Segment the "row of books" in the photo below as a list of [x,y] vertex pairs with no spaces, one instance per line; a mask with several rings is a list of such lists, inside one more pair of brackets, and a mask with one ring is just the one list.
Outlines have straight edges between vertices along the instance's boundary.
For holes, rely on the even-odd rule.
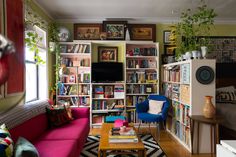
[[133,71],[131,72],[127,72],[127,81],[125,82],[130,83],[157,83],[157,73],[155,72],[139,71]]
[[147,96],[126,96],[126,105],[129,106],[133,106],[137,104],[138,103],[140,103],[146,100]]
[[134,129],[132,128],[134,127],[123,127],[125,126],[118,128],[112,128],[109,133],[109,143],[136,143],[138,142],[138,138],[136,133]]
[[90,67],[90,59],[88,58],[81,59],[75,58],[68,58],[70,57],[66,58],[65,57],[61,59],[61,64],[66,66],[67,67],[71,67],[75,66],[82,67]]
[[190,132],[190,128],[187,127],[180,123],[180,122],[173,120],[172,125],[171,131],[182,141],[187,144],[190,148],[190,137],[191,139]]
[[157,89],[156,84],[128,84],[126,87],[126,93],[129,94],[152,94],[157,93]]
[[127,114],[126,117],[129,123],[138,123],[139,121],[137,115],[136,109],[128,109],[126,110]]
[[139,48],[137,47],[132,49],[129,48],[127,49],[126,54],[128,56],[157,56],[157,49],[155,48],[150,47],[152,48]]
[[90,83],[90,78],[91,76],[89,72],[85,72],[81,71],[83,72],[79,72],[77,77],[78,83]]
[[89,95],[90,93],[90,85],[88,84],[86,85],[78,85],[78,94],[81,95]]
[[105,98],[103,97],[108,98],[124,98],[125,94],[124,89],[124,85],[108,85],[102,86],[103,85],[99,86],[95,86],[93,93],[94,94],[94,98]]
[[69,97],[63,98],[59,98],[58,103],[64,104],[67,103],[74,106],[90,106],[90,98],[88,97],[82,96],[78,96],[80,97],[73,97],[67,98]]
[[128,59],[126,64],[127,66],[127,68],[157,68],[157,65],[156,60],[150,59]]
[[124,108],[124,100],[110,100],[112,101],[104,100],[93,100],[92,107],[93,110],[108,110],[106,109],[113,110],[123,110]]
[[75,85],[65,85],[65,84],[60,82],[59,84],[58,82],[58,91],[59,95],[77,95],[77,86]]
[[179,121],[183,124],[188,127],[190,127],[190,107],[186,105],[181,104],[177,102],[173,102],[173,113],[174,111],[173,115],[175,119]]
[[60,45],[60,52],[63,53],[90,53],[89,45],[85,44],[66,44],[64,45]]
[[172,69],[164,69],[163,78],[164,81],[179,82],[180,82],[180,68],[179,66],[176,66],[172,67]]

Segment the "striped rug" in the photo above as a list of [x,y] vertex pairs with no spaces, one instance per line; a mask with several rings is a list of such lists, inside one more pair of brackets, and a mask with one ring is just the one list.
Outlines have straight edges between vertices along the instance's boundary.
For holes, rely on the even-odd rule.
[[[146,156],[149,157],[166,157],[165,153],[163,151],[152,136],[153,135],[142,135],[141,138],[145,146],[146,152]],[[80,157],[97,157],[98,151],[99,142],[100,138],[99,136],[88,136],[87,141],[84,146],[83,150],[80,155]],[[129,155],[122,155],[122,157],[135,157],[138,155],[131,154]],[[108,157],[121,157],[121,155],[108,155]]]

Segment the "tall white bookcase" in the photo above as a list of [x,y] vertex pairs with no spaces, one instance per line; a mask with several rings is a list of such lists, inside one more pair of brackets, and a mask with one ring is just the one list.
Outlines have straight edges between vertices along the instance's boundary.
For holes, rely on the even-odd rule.
[[[190,121],[189,115],[203,115],[203,107],[205,103],[205,96],[209,95],[213,97],[212,101],[215,105],[215,78],[211,83],[207,84],[203,84],[199,83],[196,77],[196,73],[199,68],[203,66],[207,66],[211,68],[215,73],[215,60],[201,59],[203,60],[190,60],[168,64],[162,65],[162,93],[170,99],[171,105],[167,123],[167,130],[184,146],[191,152],[191,148]],[[210,141],[208,137],[210,136],[210,127],[206,125],[202,125],[200,128],[200,153],[210,153]]]

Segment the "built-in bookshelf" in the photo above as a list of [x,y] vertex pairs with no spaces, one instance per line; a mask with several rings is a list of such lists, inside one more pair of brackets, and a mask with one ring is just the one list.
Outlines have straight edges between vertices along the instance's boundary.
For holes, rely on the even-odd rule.
[[72,42],[61,42],[60,45],[60,56],[56,56],[60,58],[59,77],[57,97],[57,102],[65,103],[66,102],[73,106],[86,107],[90,107],[91,101],[91,47],[91,43],[87,42],[81,42],[76,41]]
[[[58,84],[57,99],[58,102],[68,102],[73,106],[90,107],[90,126],[100,126],[105,120],[106,116],[113,115],[123,115],[127,117],[129,122],[136,123],[138,122],[135,108],[135,104],[143,101],[150,95],[159,93],[159,45],[150,41],[106,41],[108,40],[100,41],[80,41],[76,40],[72,42],[60,42],[60,49],[60,69],[59,73],[60,77]],[[99,49],[106,47],[117,48],[116,62],[123,63],[123,80],[116,82],[92,82],[92,63],[100,62],[99,55]]]
[[[204,103],[204,99],[206,95],[210,95],[214,97],[215,95],[215,80],[209,84],[202,84],[197,81],[196,77],[196,73],[197,69],[203,66],[208,66],[215,70],[215,60],[209,60],[203,59],[205,60],[190,60],[174,63],[162,65],[162,94],[170,99],[171,107],[169,111],[167,123],[167,130],[184,146],[191,152],[191,140],[190,115],[201,115],[202,113]],[[208,135],[209,131],[201,132],[200,143],[205,146],[201,148],[200,152],[207,152],[207,150],[210,150],[210,144],[206,137],[211,135]],[[205,130],[206,128],[210,130],[207,126],[202,126],[201,129]]]
[[126,73],[126,101],[127,117],[129,122],[138,123],[137,115],[135,109],[135,105],[145,100],[148,96],[148,95],[157,94],[159,93],[159,47],[158,43],[148,43],[142,42],[144,43],[126,43],[126,57],[125,55],[126,65],[125,69]]

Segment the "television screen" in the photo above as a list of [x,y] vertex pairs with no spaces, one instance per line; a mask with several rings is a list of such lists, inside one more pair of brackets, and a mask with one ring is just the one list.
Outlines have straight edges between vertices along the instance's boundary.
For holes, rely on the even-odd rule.
[[101,62],[99,63],[92,63],[92,82],[108,82],[123,81],[123,63],[113,62]]

